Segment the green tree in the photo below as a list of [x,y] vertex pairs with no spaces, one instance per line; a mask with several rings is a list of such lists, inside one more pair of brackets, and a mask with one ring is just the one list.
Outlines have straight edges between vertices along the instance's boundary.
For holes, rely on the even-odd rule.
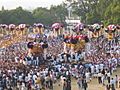
[[119,19],[120,13],[120,8],[119,4],[120,6],[120,1],[118,0],[113,0],[110,4],[106,10],[104,14],[104,21],[105,25],[112,24],[119,24],[120,22],[120,17]]
[[[82,23],[83,22],[87,23],[90,21],[88,20],[93,20],[94,16],[93,18],[94,14],[95,16],[96,10],[93,9],[96,8],[97,4],[98,4],[98,0],[77,0],[79,1],[75,4],[74,9],[76,10],[73,12],[79,16],[81,16]],[[90,16],[90,17],[89,18],[89,16]]]
[[56,17],[58,22],[63,22],[64,24],[67,14],[67,9],[65,8],[65,4],[61,5],[55,6],[51,6],[50,11],[52,15],[53,13],[54,17]]
[[52,15],[48,9],[39,7],[40,8],[35,9],[33,12],[33,16],[34,16],[36,20],[35,20],[38,24],[38,22],[41,23],[48,25],[54,21],[55,19],[56,21],[56,19],[53,14]]
[[34,18],[31,12],[27,11],[28,10],[23,10],[22,7],[18,7],[18,8],[11,10],[4,10],[0,11],[0,19],[1,23],[5,23],[8,24],[13,23],[14,24],[27,23],[32,24],[34,22]]
[[120,5],[119,7],[120,3],[120,0],[79,0],[79,6],[76,5],[75,8],[74,6],[75,12],[73,13],[77,14],[77,15],[82,17],[82,22],[86,22],[86,23],[90,24],[103,21],[106,25],[111,23],[115,23],[116,24],[120,22],[119,18],[120,14]]

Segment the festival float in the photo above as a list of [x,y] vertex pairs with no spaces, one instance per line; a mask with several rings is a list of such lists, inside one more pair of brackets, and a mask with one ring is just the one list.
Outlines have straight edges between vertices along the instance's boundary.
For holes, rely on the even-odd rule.
[[54,23],[52,26],[53,35],[56,37],[62,35],[63,33],[63,24],[59,23]]
[[0,27],[3,33],[3,40],[2,38],[0,47],[4,47],[4,48],[12,45],[18,42],[26,40],[25,37],[23,40],[23,35],[25,34],[24,31],[26,30],[27,31],[28,26],[25,24],[21,24],[17,26],[13,24],[5,25],[7,24],[1,24]]
[[19,27],[16,28],[17,35],[23,36],[24,35],[29,34],[27,33],[28,31],[29,25],[25,24],[21,24],[17,26]]
[[2,28],[6,30],[6,35],[8,35],[4,37],[2,41],[1,39],[1,47],[4,48],[9,46],[13,44],[14,42],[14,40],[13,40],[15,36],[15,35],[14,31],[16,26],[14,24],[10,24],[9,26],[4,25]]
[[41,34],[44,34],[44,25],[41,23],[36,23],[32,26],[34,26],[33,32],[35,33],[33,34],[39,34],[37,33]]
[[42,56],[42,58],[43,56],[45,60],[47,58],[45,57],[47,52],[48,45],[47,42],[43,41],[39,42],[28,42],[27,46],[28,48],[28,56],[31,55],[38,57]]
[[89,43],[89,40],[87,36],[82,34],[80,35],[68,35],[64,37],[64,52],[66,53],[70,52],[72,56],[74,54],[76,53],[74,52],[78,52],[83,50],[84,48],[85,50],[85,46],[88,41]]
[[40,23],[35,23],[33,26],[33,32],[28,34],[28,38],[27,36],[28,41],[33,41],[37,39],[40,39],[38,40],[42,39],[42,38],[44,34],[44,25]]
[[8,31],[8,25],[4,24],[0,24],[0,28],[1,34],[0,32],[0,37],[2,37],[9,34],[7,31]]
[[11,35],[14,37],[15,33],[16,25],[15,24],[11,24],[7,27],[9,28],[8,31],[10,34]]
[[37,32],[34,28],[33,33],[29,34],[27,38],[28,38],[28,45],[27,43],[28,51],[28,55],[32,55],[38,57],[42,56],[45,60],[46,58],[46,56],[48,45],[46,38],[46,35],[45,37],[43,29],[39,29],[44,27],[42,26],[44,25],[40,24],[36,26],[38,28],[39,27],[38,31]]
[[92,34],[92,38],[98,38],[101,34],[100,35],[101,29],[101,25],[98,24],[98,23],[94,23],[96,24],[90,25],[88,28],[90,32],[91,30]]
[[79,23],[75,25],[73,31],[77,33],[78,35],[82,33],[82,32],[85,28],[85,24],[81,23]]
[[116,26],[114,25],[108,25],[106,29],[105,30],[105,31],[107,35],[108,36],[106,36],[108,40],[112,40],[113,38],[113,34],[114,34],[116,30]]

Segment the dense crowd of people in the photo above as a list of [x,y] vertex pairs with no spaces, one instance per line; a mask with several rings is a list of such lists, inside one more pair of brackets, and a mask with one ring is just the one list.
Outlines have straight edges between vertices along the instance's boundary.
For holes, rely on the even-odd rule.
[[[98,39],[91,39],[89,43],[90,45],[89,50],[83,50],[83,52],[75,53],[72,57],[70,53],[63,53],[63,38],[61,37],[48,37],[47,39],[49,47],[48,48],[45,63],[43,66],[41,63],[41,57],[28,56],[27,53],[27,43],[23,41],[23,42],[13,44],[13,45],[7,48],[1,49],[0,56],[0,90],[5,90],[5,89],[9,90],[13,90],[13,88],[15,88],[19,90],[32,90],[30,89],[40,90],[45,89],[45,90],[49,89],[53,90],[54,86],[54,83],[59,83],[63,88],[63,90],[71,90],[71,77],[73,77],[78,80],[77,81],[78,86],[80,90],[82,89],[87,90],[88,86],[88,84],[92,79],[93,78],[98,78],[98,83],[101,84],[106,85],[106,90],[110,90],[111,87],[113,89],[111,90],[115,90],[115,88],[119,88],[118,83],[120,84],[119,76],[116,75],[116,77],[112,78],[111,77],[114,71],[117,70],[117,66],[120,65],[120,45],[119,41],[115,42],[114,39],[111,41],[107,41],[105,37],[101,37]],[[61,81],[60,83],[57,81]],[[108,81],[106,84],[106,80]]]

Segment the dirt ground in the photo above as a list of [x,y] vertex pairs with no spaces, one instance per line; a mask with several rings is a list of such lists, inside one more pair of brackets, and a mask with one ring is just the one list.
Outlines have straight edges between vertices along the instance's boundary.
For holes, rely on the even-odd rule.
[[[100,84],[99,85],[96,78],[95,78],[93,79],[92,80],[88,85],[88,89],[86,90],[107,90],[104,88],[106,87]],[[79,90],[77,85],[77,81],[74,79],[72,79],[72,83],[71,86],[72,84],[72,89],[70,90]],[[59,81],[58,83],[54,85],[54,90],[62,90],[62,86],[60,86],[58,85]],[[120,68],[118,68],[117,71],[116,70],[112,76],[113,78],[116,74],[117,75],[120,77]],[[120,90],[120,88],[119,88],[115,90]]]

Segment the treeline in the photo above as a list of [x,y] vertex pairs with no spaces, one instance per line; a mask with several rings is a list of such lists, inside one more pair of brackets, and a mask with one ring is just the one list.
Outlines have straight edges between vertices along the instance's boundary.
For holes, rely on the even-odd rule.
[[67,10],[64,5],[60,5],[58,6],[51,6],[51,8],[49,9],[44,8],[40,7],[37,8],[32,11],[26,10],[25,10],[21,7],[15,8],[17,9],[9,10],[5,10],[3,6],[2,9],[0,12],[0,23],[9,24],[19,24],[23,23],[27,24],[42,23],[46,25],[50,25],[56,22],[63,22],[63,23],[65,22],[65,18],[67,15]]
[[77,16],[81,16],[82,21],[87,23],[90,24],[98,22],[102,22],[106,25],[111,24],[120,24],[120,0],[78,0],[79,2],[79,6],[76,6],[77,4],[74,5],[75,6],[74,8],[74,14],[79,15]]
[[[76,2],[71,5],[72,7],[72,12],[73,16],[77,16],[81,17],[81,21],[84,23],[91,24],[99,22],[103,22],[105,25],[112,24],[120,24],[120,0],[78,0],[78,2]],[[25,10],[21,7],[15,8],[17,9],[9,10],[5,10],[3,6],[2,10],[0,12],[0,23],[10,24],[11,23],[15,24],[26,23],[31,24],[39,22],[44,24],[46,25],[50,25],[55,22],[60,22],[65,23],[65,20],[68,15],[67,12],[68,12],[66,6],[67,8],[66,4],[62,4],[62,5],[55,6],[51,6],[51,8],[49,9],[39,7],[33,10],[34,11]]]

